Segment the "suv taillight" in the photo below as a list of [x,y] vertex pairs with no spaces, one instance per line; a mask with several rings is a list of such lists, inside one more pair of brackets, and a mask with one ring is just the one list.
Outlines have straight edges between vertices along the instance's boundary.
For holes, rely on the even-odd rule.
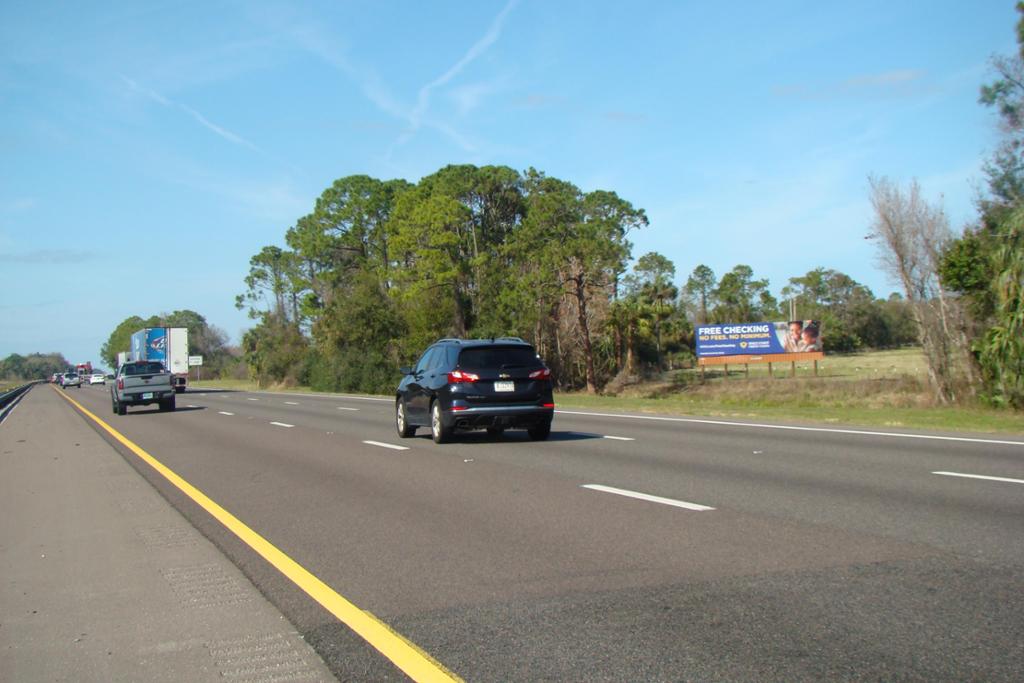
[[471,383],[479,380],[479,376],[475,374],[459,370],[453,370],[447,374],[448,383]]
[[541,368],[530,373],[529,376],[530,379],[550,379],[551,374],[549,368]]

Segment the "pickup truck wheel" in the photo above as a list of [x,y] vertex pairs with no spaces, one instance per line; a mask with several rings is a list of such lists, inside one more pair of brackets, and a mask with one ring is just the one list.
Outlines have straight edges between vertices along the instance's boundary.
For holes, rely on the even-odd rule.
[[125,415],[127,411],[127,406],[121,402],[116,403],[117,414],[121,416]]

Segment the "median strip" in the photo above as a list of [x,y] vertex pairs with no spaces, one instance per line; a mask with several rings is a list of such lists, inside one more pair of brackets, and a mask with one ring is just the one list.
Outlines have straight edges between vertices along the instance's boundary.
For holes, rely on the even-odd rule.
[[655,496],[648,494],[605,486],[593,484],[582,485],[581,488],[628,497],[641,500],[687,509],[693,511],[713,511],[715,508],[688,502]]
[[460,679],[416,645],[399,634],[372,614],[353,604],[325,583],[176,473],[73,399],[60,392],[56,392],[109,434],[212,516],[294,584],[388,659],[397,667],[415,681],[451,683]]
[[985,480],[1011,483],[1024,484],[1024,480],[1018,479],[990,476],[951,472],[936,471],[931,474],[946,476],[965,478]]

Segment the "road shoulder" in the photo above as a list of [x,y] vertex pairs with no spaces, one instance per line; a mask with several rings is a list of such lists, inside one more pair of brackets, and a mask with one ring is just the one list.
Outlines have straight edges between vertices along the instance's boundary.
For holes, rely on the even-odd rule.
[[0,427],[0,612],[0,680],[73,680],[222,681],[226,679],[310,681],[334,680],[320,658],[242,573],[160,496],[124,459],[47,386],[37,386]]

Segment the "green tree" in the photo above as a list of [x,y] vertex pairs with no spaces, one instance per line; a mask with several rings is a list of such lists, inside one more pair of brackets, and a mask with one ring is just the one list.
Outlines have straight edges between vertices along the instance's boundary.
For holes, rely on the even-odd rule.
[[675,312],[674,302],[678,295],[678,288],[671,282],[675,275],[675,267],[671,260],[656,252],[649,252],[639,258],[634,268],[634,272],[639,281],[641,294],[650,307],[656,346],[657,363],[660,370],[664,365],[662,335],[662,326]]
[[147,321],[140,317],[133,315],[123,321],[113,330],[108,339],[101,348],[100,353],[102,359],[108,368],[117,369],[117,357],[119,353],[130,351],[130,340],[133,333],[147,326]]
[[465,228],[469,221],[469,210],[454,198],[441,194],[432,194],[422,188],[401,195],[396,205],[391,239],[395,252],[403,267],[395,272],[394,281],[400,285],[400,296],[414,308],[427,305],[438,310],[439,316],[417,316],[419,324],[426,324],[426,328],[413,324],[410,331],[418,336],[417,345],[421,346],[440,335],[466,336],[473,323],[471,294],[472,272],[476,264],[472,256],[471,239]]
[[694,302],[696,311],[695,319],[698,324],[704,324],[708,323],[709,304],[711,303],[716,284],[716,277],[712,269],[704,264],[700,264],[694,270],[684,286],[684,290],[690,299]]
[[246,292],[236,296],[236,308],[242,310],[248,307],[249,318],[260,319],[265,314],[272,314],[276,319],[298,322],[300,318],[300,298],[302,291],[300,283],[299,260],[295,253],[275,246],[267,246],[250,259],[250,270],[244,281],[247,288]]
[[777,307],[777,303],[768,290],[768,279],[755,280],[751,266],[740,264],[722,276],[713,293],[716,303],[712,317],[716,323],[756,321],[766,317],[772,318]]
[[631,245],[626,237],[630,231],[648,225],[648,220],[644,212],[618,197],[614,192],[599,191],[583,194],[572,184],[550,178],[531,170],[527,177],[529,208],[524,228],[532,244],[546,244],[538,255],[544,275],[555,279],[552,283],[569,300],[581,350],[586,387],[589,393],[597,393],[598,383],[593,334],[594,325],[590,317],[599,313],[594,306],[599,302],[607,308],[613,286],[623,272],[630,255]]
[[293,385],[305,381],[304,370],[309,358],[309,346],[297,323],[277,316],[271,313],[266,313],[255,327],[245,332],[242,339],[242,353],[252,378],[262,387],[275,383]]

